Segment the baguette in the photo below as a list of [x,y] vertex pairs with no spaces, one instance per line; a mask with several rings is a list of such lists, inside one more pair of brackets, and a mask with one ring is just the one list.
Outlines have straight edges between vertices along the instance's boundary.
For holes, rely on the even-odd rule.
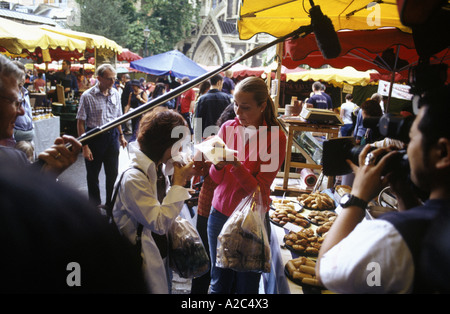
[[306,273],[311,275],[315,275],[315,268],[310,266],[302,265],[299,267],[299,271],[303,273]]

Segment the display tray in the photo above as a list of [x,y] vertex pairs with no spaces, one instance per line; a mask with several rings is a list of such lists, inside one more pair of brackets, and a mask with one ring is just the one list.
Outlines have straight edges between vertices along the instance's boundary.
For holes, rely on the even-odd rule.
[[320,213],[320,215],[325,215],[329,213],[330,215],[337,216],[336,212],[333,210],[321,210],[323,211],[317,210],[307,210],[306,212],[305,210],[306,218],[311,224],[312,224],[319,227],[323,225],[328,222],[335,222],[329,219],[331,218],[329,218],[325,217],[323,221],[326,221],[322,223],[320,223],[316,222],[314,218],[313,220],[311,217],[308,216],[313,212],[316,211]]
[[[299,206],[295,206],[294,209],[296,212],[297,213],[303,213],[304,211],[304,207],[299,204],[297,205]],[[276,211],[280,209],[275,207],[271,205],[270,204],[270,209],[274,211]]]
[[319,253],[313,253],[315,254],[309,253],[305,252],[307,251],[302,251],[294,249],[292,246],[285,243],[284,242],[284,247],[291,251],[299,256],[312,257],[317,258],[318,254]]
[[[298,200],[300,205],[305,209],[310,210],[316,210],[321,211],[326,210],[330,210],[332,211],[336,209],[336,204],[334,200],[331,196],[326,193],[314,192],[315,193],[305,194],[299,197],[300,199]],[[316,205],[316,207],[313,207],[312,203]]]
[[322,290],[325,290],[325,288],[321,286],[317,286],[304,283],[299,279],[294,279],[290,274],[285,265],[284,271],[286,276],[286,277],[296,284],[302,287],[302,288],[309,289],[303,292],[312,293],[318,293],[320,294]]
[[[303,219],[308,223],[304,225],[306,226],[303,226],[299,224],[294,221],[289,221],[289,223],[293,224],[301,228],[307,228],[311,226],[311,222],[305,217],[306,218],[301,218]],[[284,228],[285,228],[285,224],[282,224],[273,220],[272,217],[269,217],[270,222],[279,227]]]
[[292,203],[294,205],[294,209],[299,213],[303,211],[303,205],[301,205],[299,201],[295,200],[289,200],[288,199],[287,204],[279,203],[275,203],[273,200],[272,203],[270,206],[272,208],[270,209],[277,210],[277,205],[286,205],[290,203]]

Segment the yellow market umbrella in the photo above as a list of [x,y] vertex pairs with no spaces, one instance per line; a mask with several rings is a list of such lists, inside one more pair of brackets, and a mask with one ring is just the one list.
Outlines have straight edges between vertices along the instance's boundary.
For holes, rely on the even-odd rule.
[[70,51],[75,51],[83,52],[86,48],[86,43],[81,40],[53,33],[33,26],[21,24],[4,18],[0,18],[0,46],[5,53],[11,56],[24,56],[28,52],[33,53],[38,48],[43,50],[56,49],[60,48],[61,50]]
[[118,54],[122,52],[123,48],[114,41],[107,38],[103,36],[81,32],[65,29],[42,25],[40,29],[72,38],[84,41],[86,44],[86,49],[99,49],[101,48],[111,50]]
[[299,80],[306,81],[310,80],[317,81],[321,80],[329,83],[333,85],[338,87],[342,87],[344,83],[351,85],[358,85],[365,86],[370,84],[371,80],[370,73],[378,73],[374,70],[362,71],[358,71],[351,67],[346,67],[342,69],[334,68],[312,69],[307,71],[292,73],[286,73],[286,80],[298,81]]
[[[276,37],[280,37],[290,33],[302,26],[311,24],[309,13],[311,6],[309,0],[244,0],[240,9],[240,17],[238,21],[238,28],[240,39],[245,40],[249,39],[257,33],[267,33]],[[395,0],[380,1],[382,3],[377,3],[371,0],[314,0],[314,5],[319,5],[324,15],[327,15],[331,20],[336,30],[343,29],[350,29],[354,30],[365,29],[375,29],[388,26],[392,27],[396,27],[404,31],[410,32],[411,30],[401,24],[398,12],[397,5]]]

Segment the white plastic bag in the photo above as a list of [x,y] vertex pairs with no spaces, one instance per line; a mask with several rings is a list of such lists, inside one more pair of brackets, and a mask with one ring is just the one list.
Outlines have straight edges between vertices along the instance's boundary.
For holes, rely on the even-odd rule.
[[194,278],[202,275],[209,271],[210,261],[202,241],[197,231],[188,220],[178,216],[172,224],[169,231],[169,264],[173,271],[175,271],[181,278]]
[[271,253],[266,226],[264,220],[266,209],[263,203],[263,199],[259,188],[249,196],[243,199],[224,225],[218,239],[217,245],[216,266],[222,268],[229,268],[238,271],[270,272],[271,264]]

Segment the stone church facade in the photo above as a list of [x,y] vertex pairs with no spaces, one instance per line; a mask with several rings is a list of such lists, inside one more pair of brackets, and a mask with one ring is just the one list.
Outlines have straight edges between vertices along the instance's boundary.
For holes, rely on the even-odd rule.
[[[180,42],[176,48],[193,60],[198,63],[207,66],[216,66],[235,59],[241,56],[255,47],[274,39],[268,35],[262,34],[258,34],[254,36],[249,40],[240,40],[237,28],[237,22],[239,15],[240,0],[206,0],[202,1],[202,6],[200,11],[201,23],[192,33],[190,37]],[[267,51],[246,60],[243,63],[248,66],[254,67],[261,66],[272,52]]]

